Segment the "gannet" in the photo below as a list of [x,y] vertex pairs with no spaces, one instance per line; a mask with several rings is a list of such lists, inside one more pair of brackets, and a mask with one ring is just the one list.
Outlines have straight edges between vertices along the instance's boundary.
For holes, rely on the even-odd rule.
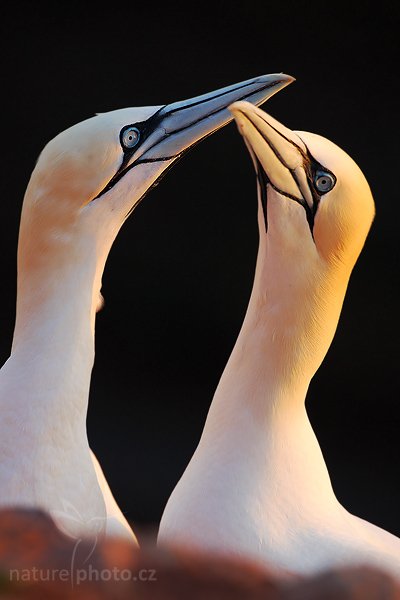
[[0,373],[0,400],[1,422],[0,449],[0,505],[26,505],[47,510],[61,529],[71,536],[110,534],[125,535],[134,541],[134,535],[113,497],[97,459],[90,451],[86,431],[86,419],[90,378],[94,357],[94,331],[96,310],[99,304],[102,273],[112,244],[122,224],[148,190],[185,151],[232,119],[227,107],[233,101],[245,98],[260,104],[293,80],[280,73],[251,79],[192,99],[163,106],[121,109],[99,115],[71,127],[54,138],[44,149],[31,176],[24,199],[19,234],[17,304],[16,321],[11,354]]
[[329,567],[368,562],[400,576],[400,540],[393,535],[349,513],[336,499],[321,450],[306,413],[305,398],[310,381],[322,362],[334,336],[351,272],[362,248],[374,217],[374,202],[366,179],[354,161],[335,144],[315,134],[291,131],[261,110],[242,101],[230,107],[254,162],[258,183],[259,247],[253,288],[242,328],[214,396],[199,444],[190,462],[168,501],[161,520],[158,539],[159,545],[180,545],[248,557],[301,574],[309,574]]

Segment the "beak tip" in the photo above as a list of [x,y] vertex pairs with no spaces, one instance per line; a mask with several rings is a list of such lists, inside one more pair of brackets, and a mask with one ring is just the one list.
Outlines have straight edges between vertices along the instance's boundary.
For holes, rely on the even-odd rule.
[[249,103],[244,101],[239,101],[229,105],[228,109],[232,115],[236,123],[238,130],[241,135],[244,135],[245,124],[244,113],[243,109],[248,105],[253,106]]
[[281,79],[282,83],[283,83],[286,85],[288,85],[296,81],[296,78],[290,75],[284,73],[280,73],[279,76]]
[[296,78],[290,75],[289,75],[282,73],[280,74],[283,76],[287,79],[288,83],[292,83],[296,81]]
[[296,78],[292,76],[282,72],[279,73],[269,74],[262,75],[259,79],[259,80],[271,82],[276,82],[276,84],[283,83],[281,84],[288,85],[296,81]]
[[258,100],[252,103],[257,106],[261,105],[271,97],[295,81],[295,78],[290,75],[283,73],[273,73],[275,74],[264,75],[259,78],[259,82],[265,86],[264,91],[264,97],[258,98]]
[[239,101],[234,102],[228,106],[228,109],[234,116],[238,113],[243,112],[246,108],[247,107],[253,108],[254,105],[249,102],[241,100]]

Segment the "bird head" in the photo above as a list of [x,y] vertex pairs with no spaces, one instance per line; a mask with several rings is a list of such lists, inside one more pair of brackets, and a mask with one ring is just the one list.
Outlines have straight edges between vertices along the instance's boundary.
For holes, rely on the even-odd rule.
[[161,106],[123,109],[101,114],[73,126],[55,137],[42,151],[31,177],[25,197],[20,230],[20,254],[31,260],[34,255],[53,254],[69,245],[75,249],[79,247],[78,240],[95,238],[98,246],[101,239],[106,254],[121,225],[150,188],[188,149],[233,119],[226,107],[233,101],[245,98],[260,104],[293,80],[282,73],[259,77],[184,101]]
[[374,203],[368,183],[356,163],[341,149],[330,141],[312,133],[292,131],[258,108],[246,102],[236,102],[230,108],[252,157],[258,180],[260,241],[256,279],[261,303],[266,302],[268,306],[267,315],[274,315],[271,326],[285,356],[281,362],[294,370],[299,368],[313,374],[325,355],[335,332],[351,271],[362,249],[374,216]]
[[[245,102],[238,102],[230,107],[253,159],[263,200],[265,229],[276,235],[273,224],[280,226],[276,208],[293,210],[291,215],[285,215],[279,235],[289,237],[295,243],[297,255],[302,247],[311,249],[331,265],[341,266],[352,269],[364,244],[374,216],[374,203],[369,186],[362,172],[350,156],[332,142],[318,135],[308,132],[292,131],[261,110]],[[293,236],[292,225],[297,220],[297,235]],[[272,199],[271,214],[267,204]],[[276,220],[270,223],[270,216]]]

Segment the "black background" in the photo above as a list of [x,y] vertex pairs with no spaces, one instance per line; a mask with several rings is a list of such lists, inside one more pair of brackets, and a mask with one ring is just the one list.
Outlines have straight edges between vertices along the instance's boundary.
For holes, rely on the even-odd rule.
[[[352,511],[400,535],[399,437],[397,260],[399,240],[398,51],[399,22],[392,2],[365,2],[357,8],[349,3],[345,9],[333,3],[251,1],[231,3],[216,0],[212,3],[110,2],[108,8],[72,1],[67,4],[19,3],[12,13],[2,14],[1,256],[0,357],[4,362],[10,349],[14,319],[18,222],[24,191],[40,150],[56,133],[96,113],[128,106],[156,105],[186,98],[265,73],[282,71],[297,77],[297,81],[266,104],[264,108],[289,127],[324,134],[349,152],[365,172],[376,199],[377,216],[364,250],[354,270],[336,337],[325,361],[311,384],[306,405],[327,461],[337,496]],[[122,509],[138,528],[156,525],[168,497],[196,447],[212,395],[238,333],[250,293],[257,247],[255,180],[250,160],[233,123],[191,151],[143,202],[122,229],[109,258],[103,280],[105,307],[97,317],[96,350],[88,422],[89,436]]]

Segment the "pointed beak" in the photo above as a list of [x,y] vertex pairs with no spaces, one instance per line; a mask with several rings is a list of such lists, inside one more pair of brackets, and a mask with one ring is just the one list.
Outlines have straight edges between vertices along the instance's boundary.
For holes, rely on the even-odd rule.
[[229,104],[242,100],[247,100],[257,105],[264,102],[277,92],[292,82],[294,78],[284,74],[272,74],[261,76],[196,97],[164,106],[150,119],[152,132],[140,147],[140,154],[133,159],[139,162],[165,160],[177,158],[185,151],[232,120],[232,116],[228,109]]
[[[301,201],[304,193],[308,196],[309,186],[299,185],[304,173],[304,160],[307,160],[307,150],[304,144],[296,134],[265,113],[246,102],[239,102],[230,106],[229,108],[235,119],[239,130],[246,142],[254,158],[260,163],[273,187],[289,196],[293,196]],[[312,206],[312,197],[308,198]],[[296,181],[298,175],[300,182]]]
[[252,156],[260,184],[266,187],[268,183],[279,193],[301,204],[306,212],[307,218],[311,228],[318,200],[309,181],[313,160],[306,146],[297,134],[289,129],[261,110],[247,102],[238,102],[228,107],[236,121],[238,127]]
[[125,174],[138,165],[146,163],[165,163],[157,181],[161,178],[174,163],[178,159],[188,150],[203,139],[234,119],[227,106],[242,100],[248,100],[258,105],[264,102],[277,92],[295,80],[293,77],[283,74],[270,74],[251,79],[187,100],[163,106],[145,121],[138,123],[132,124],[138,134],[138,143],[130,150],[125,150],[122,162],[117,171],[101,191],[96,198],[110,190]]

